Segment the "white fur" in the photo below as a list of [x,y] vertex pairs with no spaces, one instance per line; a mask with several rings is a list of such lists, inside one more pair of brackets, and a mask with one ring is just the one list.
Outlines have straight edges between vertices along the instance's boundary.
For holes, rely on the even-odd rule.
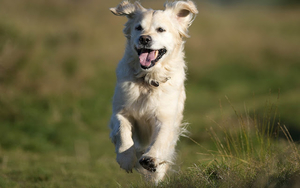
[[[184,85],[185,77],[184,44],[183,38],[188,36],[188,28],[193,20],[195,14],[197,14],[197,9],[192,1],[178,1],[166,4],[164,11],[160,10],[156,11],[144,8],[137,2],[132,4],[127,1],[124,1],[116,7],[110,9],[115,15],[128,17],[128,21],[125,25],[124,33],[127,38],[127,43],[124,56],[119,63],[116,71],[117,77],[117,83],[113,100],[113,112],[110,124],[111,131],[110,136],[115,146],[117,157],[117,161],[121,167],[128,172],[132,172],[133,167],[145,175],[148,179],[157,183],[162,180],[169,166],[173,162],[175,153],[175,146],[181,131],[181,123],[183,116],[184,102],[186,97]],[[158,49],[165,48],[167,52],[154,66],[148,69],[142,69],[139,62],[139,58],[136,49],[139,44],[139,39],[141,35],[150,35],[152,39],[151,49]],[[156,32],[159,27],[165,29],[165,32]],[[139,25],[144,29],[140,31],[135,28]],[[159,84],[158,88],[153,84],[153,81]],[[148,163],[146,159],[152,161]]]

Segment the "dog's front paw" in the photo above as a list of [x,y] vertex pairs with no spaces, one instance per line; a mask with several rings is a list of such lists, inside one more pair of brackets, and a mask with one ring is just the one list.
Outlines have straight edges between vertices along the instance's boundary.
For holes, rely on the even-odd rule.
[[124,169],[127,173],[131,172],[132,174],[132,169],[133,169],[137,160],[135,150],[133,147],[125,151],[120,153],[117,153],[117,157],[116,159],[122,169]]
[[142,167],[151,172],[155,172],[157,167],[157,166],[155,158],[150,157],[146,156],[142,157],[139,161],[139,162],[142,166]]

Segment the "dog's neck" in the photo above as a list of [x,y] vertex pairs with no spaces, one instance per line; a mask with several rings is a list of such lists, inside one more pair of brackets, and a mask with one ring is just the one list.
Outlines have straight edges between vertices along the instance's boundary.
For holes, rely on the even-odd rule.
[[136,74],[135,74],[137,79],[142,82],[146,84],[154,87],[158,87],[162,84],[167,82],[167,81],[171,79],[171,77],[169,76],[164,76],[158,75],[152,72],[142,72],[144,71],[140,72]]
[[150,86],[157,87],[158,87],[162,84],[167,82],[167,81],[171,79],[171,77],[166,75],[167,72],[166,71],[164,75],[160,70],[159,72],[153,71],[140,71],[140,70],[135,73],[135,78],[139,81],[144,83]]
[[165,80],[164,80],[160,82],[156,80],[151,79],[149,83],[149,80],[147,83],[147,81],[144,76],[143,78],[141,78],[143,82],[144,82],[150,85],[155,87],[159,87],[160,85],[160,83],[166,83],[169,79],[170,81],[171,77],[166,77]]

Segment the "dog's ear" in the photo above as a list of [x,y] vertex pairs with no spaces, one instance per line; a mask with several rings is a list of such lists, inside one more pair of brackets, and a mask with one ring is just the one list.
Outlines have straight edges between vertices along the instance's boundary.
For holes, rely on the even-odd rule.
[[195,5],[192,1],[188,0],[186,1],[178,1],[167,3],[165,5],[165,11],[171,11],[171,15],[175,18],[178,23],[178,28],[179,32],[182,37],[189,37],[188,32],[188,28],[192,23],[193,22],[198,11]]
[[126,0],[122,1],[117,7],[111,8],[110,7],[110,11],[114,14],[118,16],[128,16],[126,17],[130,18],[138,11],[142,11],[147,10],[144,7],[143,8],[139,2],[134,2],[136,3],[132,4]]

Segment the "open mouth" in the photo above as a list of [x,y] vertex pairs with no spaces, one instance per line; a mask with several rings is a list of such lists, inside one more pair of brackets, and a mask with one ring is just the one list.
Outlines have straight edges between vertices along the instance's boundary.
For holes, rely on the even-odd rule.
[[164,48],[157,50],[147,49],[144,48],[140,49],[136,49],[137,52],[139,57],[140,64],[143,69],[148,69],[154,66],[163,56],[163,55],[168,51]]

